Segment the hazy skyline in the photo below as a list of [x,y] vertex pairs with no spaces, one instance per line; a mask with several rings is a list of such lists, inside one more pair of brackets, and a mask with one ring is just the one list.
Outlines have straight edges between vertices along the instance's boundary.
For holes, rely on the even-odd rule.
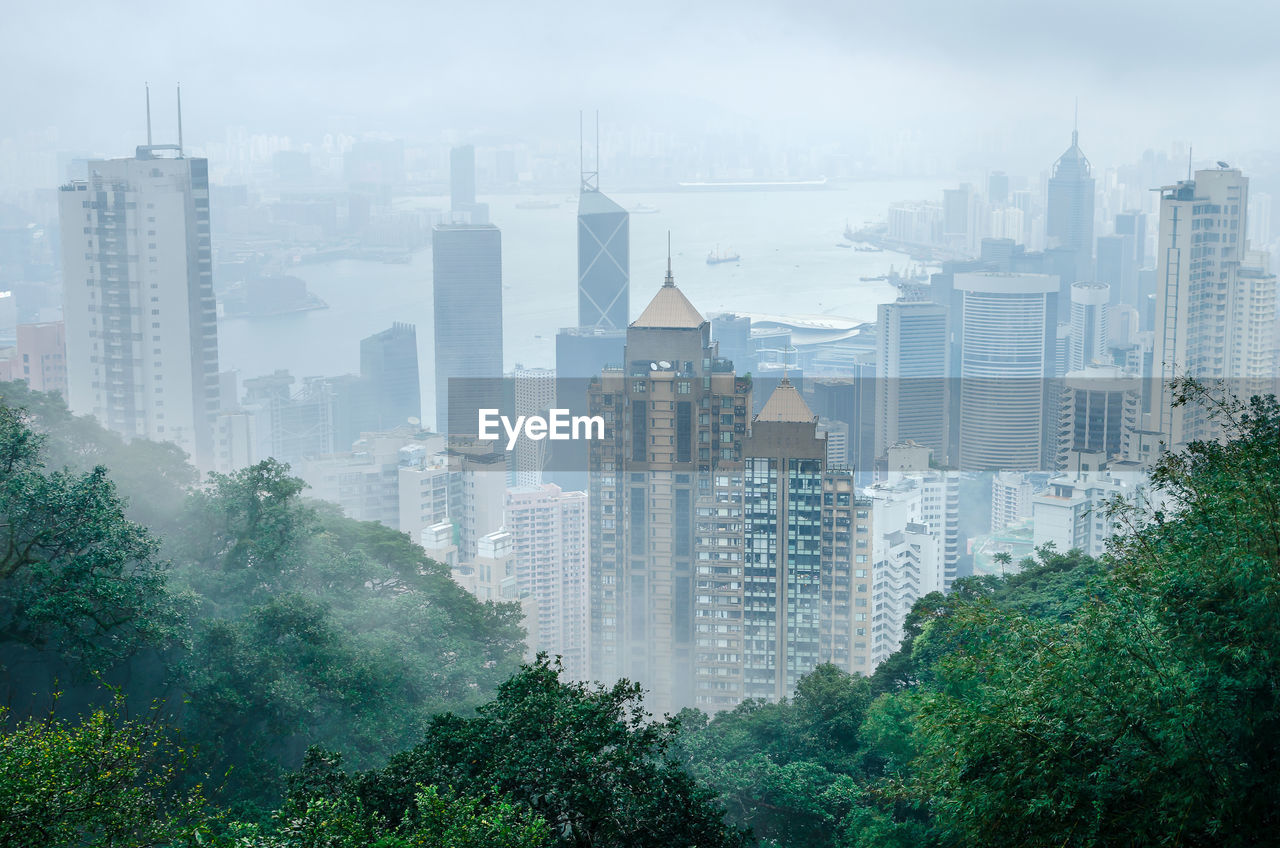
[[0,71],[8,81],[0,139],[26,137],[56,126],[58,150],[126,151],[143,136],[142,83],[151,82],[157,138],[173,134],[172,85],[183,83],[185,135],[189,145],[222,138],[228,126],[312,140],[327,132],[381,133],[410,139],[491,134],[531,140],[572,136],[576,110],[600,108],[611,126],[687,135],[737,128],[791,144],[881,144],[905,136],[907,144],[932,153],[979,154],[986,167],[1046,168],[1070,137],[1073,100],[1079,98],[1082,145],[1096,163],[1114,164],[1188,140],[1210,158],[1243,156],[1272,147],[1278,98],[1269,84],[1280,62],[1273,49],[1280,10],[1242,3],[1217,5],[1192,44],[1185,38],[1197,9],[1191,5],[1078,3],[1047,22],[1014,2],[996,2],[977,12],[937,1],[921,6],[814,4],[797,9],[778,4],[656,4],[600,10],[581,3],[554,5],[373,3],[356,9],[331,3],[258,5],[235,0],[218,6],[156,4],[142,16],[91,2],[12,6],[1,42]]

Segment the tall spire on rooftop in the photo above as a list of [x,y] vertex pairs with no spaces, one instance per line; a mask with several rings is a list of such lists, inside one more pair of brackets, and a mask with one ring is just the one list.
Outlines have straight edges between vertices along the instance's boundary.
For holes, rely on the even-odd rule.
[[649,304],[637,319],[629,326],[634,327],[676,329],[695,329],[705,324],[706,320],[674,283],[670,242],[670,232],[668,232],[668,262],[667,273],[662,285]]
[[672,268],[671,239],[671,234],[668,230],[667,273],[663,285],[666,287],[674,287],[674,282]]

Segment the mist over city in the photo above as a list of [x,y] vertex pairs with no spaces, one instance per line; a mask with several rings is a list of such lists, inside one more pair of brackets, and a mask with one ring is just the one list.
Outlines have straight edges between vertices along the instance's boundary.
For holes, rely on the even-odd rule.
[[1266,845],[1277,825],[1280,689],[1280,292],[1272,263],[1278,244],[1280,10],[1257,4],[1120,3],[704,4],[174,3],[146,8],[78,1],[6,8],[0,35],[0,629],[0,846],[218,846],[228,848],[767,846]]

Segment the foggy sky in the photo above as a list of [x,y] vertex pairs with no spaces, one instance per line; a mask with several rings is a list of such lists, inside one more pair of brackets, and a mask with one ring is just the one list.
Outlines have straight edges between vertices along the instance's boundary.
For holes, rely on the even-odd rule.
[[808,3],[799,9],[777,3],[575,3],[257,2],[126,4],[71,2],[6,4],[0,36],[0,139],[57,127],[59,149],[128,151],[143,135],[142,82],[152,83],[158,136],[172,135],[172,84],[182,81],[187,143],[221,138],[227,126],[313,139],[326,132],[380,132],[405,137],[439,134],[573,135],[578,108],[600,108],[608,121],[634,129],[700,132],[722,127],[751,128],[786,139],[839,140],[846,134],[922,133],[919,144],[1008,150],[1010,168],[1056,156],[1069,139],[1073,98],[1080,97],[1082,145],[1094,161],[1133,159],[1145,149],[1188,140],[1209,156],[1225,157],[1276,146],[1279,7],[1258,3],[1119,3],[1090,1],[1067,4],[921,2]]

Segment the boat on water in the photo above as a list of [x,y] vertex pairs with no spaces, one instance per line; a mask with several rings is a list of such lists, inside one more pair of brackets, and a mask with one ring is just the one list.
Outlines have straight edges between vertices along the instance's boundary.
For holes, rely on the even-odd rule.
[[856,233],[852,229],[847,219],[843,235],[844,238],[849,241],[856,241]]
[[554,201],[543,200],[527,200],[515,202],[515,209],[528,210],[551,209],[560,208],[560,203]]
[[628,211],[632,214],[654,214],[660,212],[658,208],[642,203],[638,203]]
[[706,261],[708,265],[714,265],[731,262],[738,262],[740,259],[740,254],[735,251],[730,251],[721,253],[717,245],[717,248],[709,253]]
[[862,244],[854,248],[857,252],[874,253],[884,252],[883,248],[871,245]]

